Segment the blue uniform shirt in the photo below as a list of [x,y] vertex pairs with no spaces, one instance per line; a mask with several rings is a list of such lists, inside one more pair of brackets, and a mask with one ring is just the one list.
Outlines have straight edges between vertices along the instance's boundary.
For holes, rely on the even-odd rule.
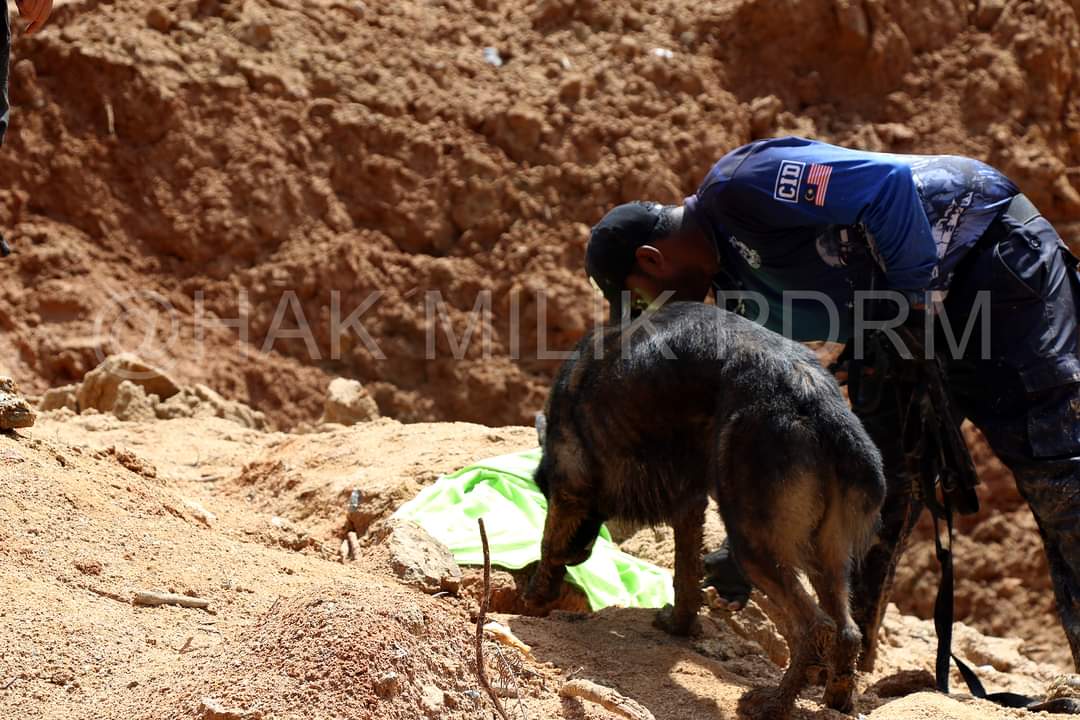
[[[715,164],[694,196],[686,199],[686,209],[716,241],[724,274],[716,280],[717,291],[748,290],[764,295],[769,306],[765,326],[799,340],[849,339],[853,291],[868,288],[874,271],[884,274],[876,288],[909,291],[946,290],[956,265],[1019,190],[1008,178],[984,163],[964,157],[882,154],[853,150],[796,137],[758,141],[731,151]],[[806,298],[807,290],[826,295],[839,312],[833,317],[820,298]],[[785,311],[782,295],[786,291],[803,291],[804,297],[789,292],[789,308]],[[748,316],[758,311],[747,306]]]

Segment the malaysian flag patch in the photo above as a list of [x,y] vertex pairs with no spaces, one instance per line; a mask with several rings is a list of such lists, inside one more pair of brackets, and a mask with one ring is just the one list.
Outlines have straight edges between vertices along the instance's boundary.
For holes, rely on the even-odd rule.
[[820,164],[811,164],[808,169],[806,182],[807,186],[805,194],[806,200],[820,207],[824,206],[828,187],[832,171],[831,166]]

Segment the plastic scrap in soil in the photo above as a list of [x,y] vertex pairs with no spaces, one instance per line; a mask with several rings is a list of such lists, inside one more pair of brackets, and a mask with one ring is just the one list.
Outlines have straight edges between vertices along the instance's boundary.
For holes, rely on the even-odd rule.
[[[485,460],[443,477],[397,510],[393,517],[415,522],[451,550],[457,562],[464,565],[482,565],[483,556],[475,519],[483,516],[489,538],[492,564],[510,569],[521,569],[538,560],[547,508],[546,500],[532,479],[541,454],[539,448]],[[672,602],[674,596],[671,572],[622,552],[614,543],[604,526],[587,562],[567,569],[568,580],[585,592],[593,611],[610,606],[637,607],[661,607]]]
[[483,49],[483,58],[485,62],[495,67],[500,67],[505,63],[497,48],[488,46]]

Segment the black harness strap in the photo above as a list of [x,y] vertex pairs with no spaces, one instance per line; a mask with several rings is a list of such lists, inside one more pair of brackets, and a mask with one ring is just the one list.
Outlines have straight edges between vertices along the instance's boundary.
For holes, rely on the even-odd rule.
[[944,498],[944,519],[947,527],[948,547],[942,544],[938,513],[932,510],[936,553],[941,569],[941,580],[935,602],[934,622],[938,643],[935,666],[937,690],[945,694],[949,693],[949,679],[954,617],[954,578],[952,548],[953,540],[953,520],[951,503],[947,495]]
[[[908,468],[913,477],[913,492],[919,496],[933,518],[936,555],[941,568],[941,579],[934,606],[934,623],[938,641],[935,666],[936,690],[948,695],[951,665],[954,661],[972,696],[1009,708],[1022,708],[1037,711],[1052,707],[1055,712],[1080,714],[1080,701],[1062,699],[1044,702],[1023,695],[1008,692],[988,693],[972,668],[952,653],[955,579],[953,549],[955,512],[966,514],[978,511],[978,500],[974,490],[977,479],[974,466],[953,412],[953,402],[946,387],[943,369],[936,361],[906,366],[916,374],[905,378],[911,393],[902,431]],[[942,521],[948,543],[943,542]]]

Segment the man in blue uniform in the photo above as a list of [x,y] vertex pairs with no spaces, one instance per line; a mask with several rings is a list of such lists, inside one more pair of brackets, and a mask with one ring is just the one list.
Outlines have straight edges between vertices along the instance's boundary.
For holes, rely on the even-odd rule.
[[[614,318],[622,318],[668,294],[672,299],[704,301],[711,291],[717,301],[797,340],[852,341],[867,329],[866,291],[888,295],[897,320],[931,314],[938,330],[923,339],[940,338],[943,326],[956,342],[938,349],[958,414],[976,423],[1015,478],[1038,523],[1049,562],[1059,610],[1078,670],[1080,666],[1080,357],[1077,320],[1080,287],[1074,258],[1049,223],[1003,174],[980,162],[962,157],[876,154],[790,137],[756,142],[734,150],[716,163],[695,194],[680,207],[636,202],[614,208],[593,228],[586,259],[588,275],[610,301]],[[900,551],[922,508],[906,479],[900,429],[903,398],[886,387],[872,403],[854,406],[881,449],[891,481],[880,537],[855,579],[853,609],[864,635],[863,668],[874,665],[877,632]],[[734,558],[722,550],[706,558],[707,581],[737,609],[750,593]]]

